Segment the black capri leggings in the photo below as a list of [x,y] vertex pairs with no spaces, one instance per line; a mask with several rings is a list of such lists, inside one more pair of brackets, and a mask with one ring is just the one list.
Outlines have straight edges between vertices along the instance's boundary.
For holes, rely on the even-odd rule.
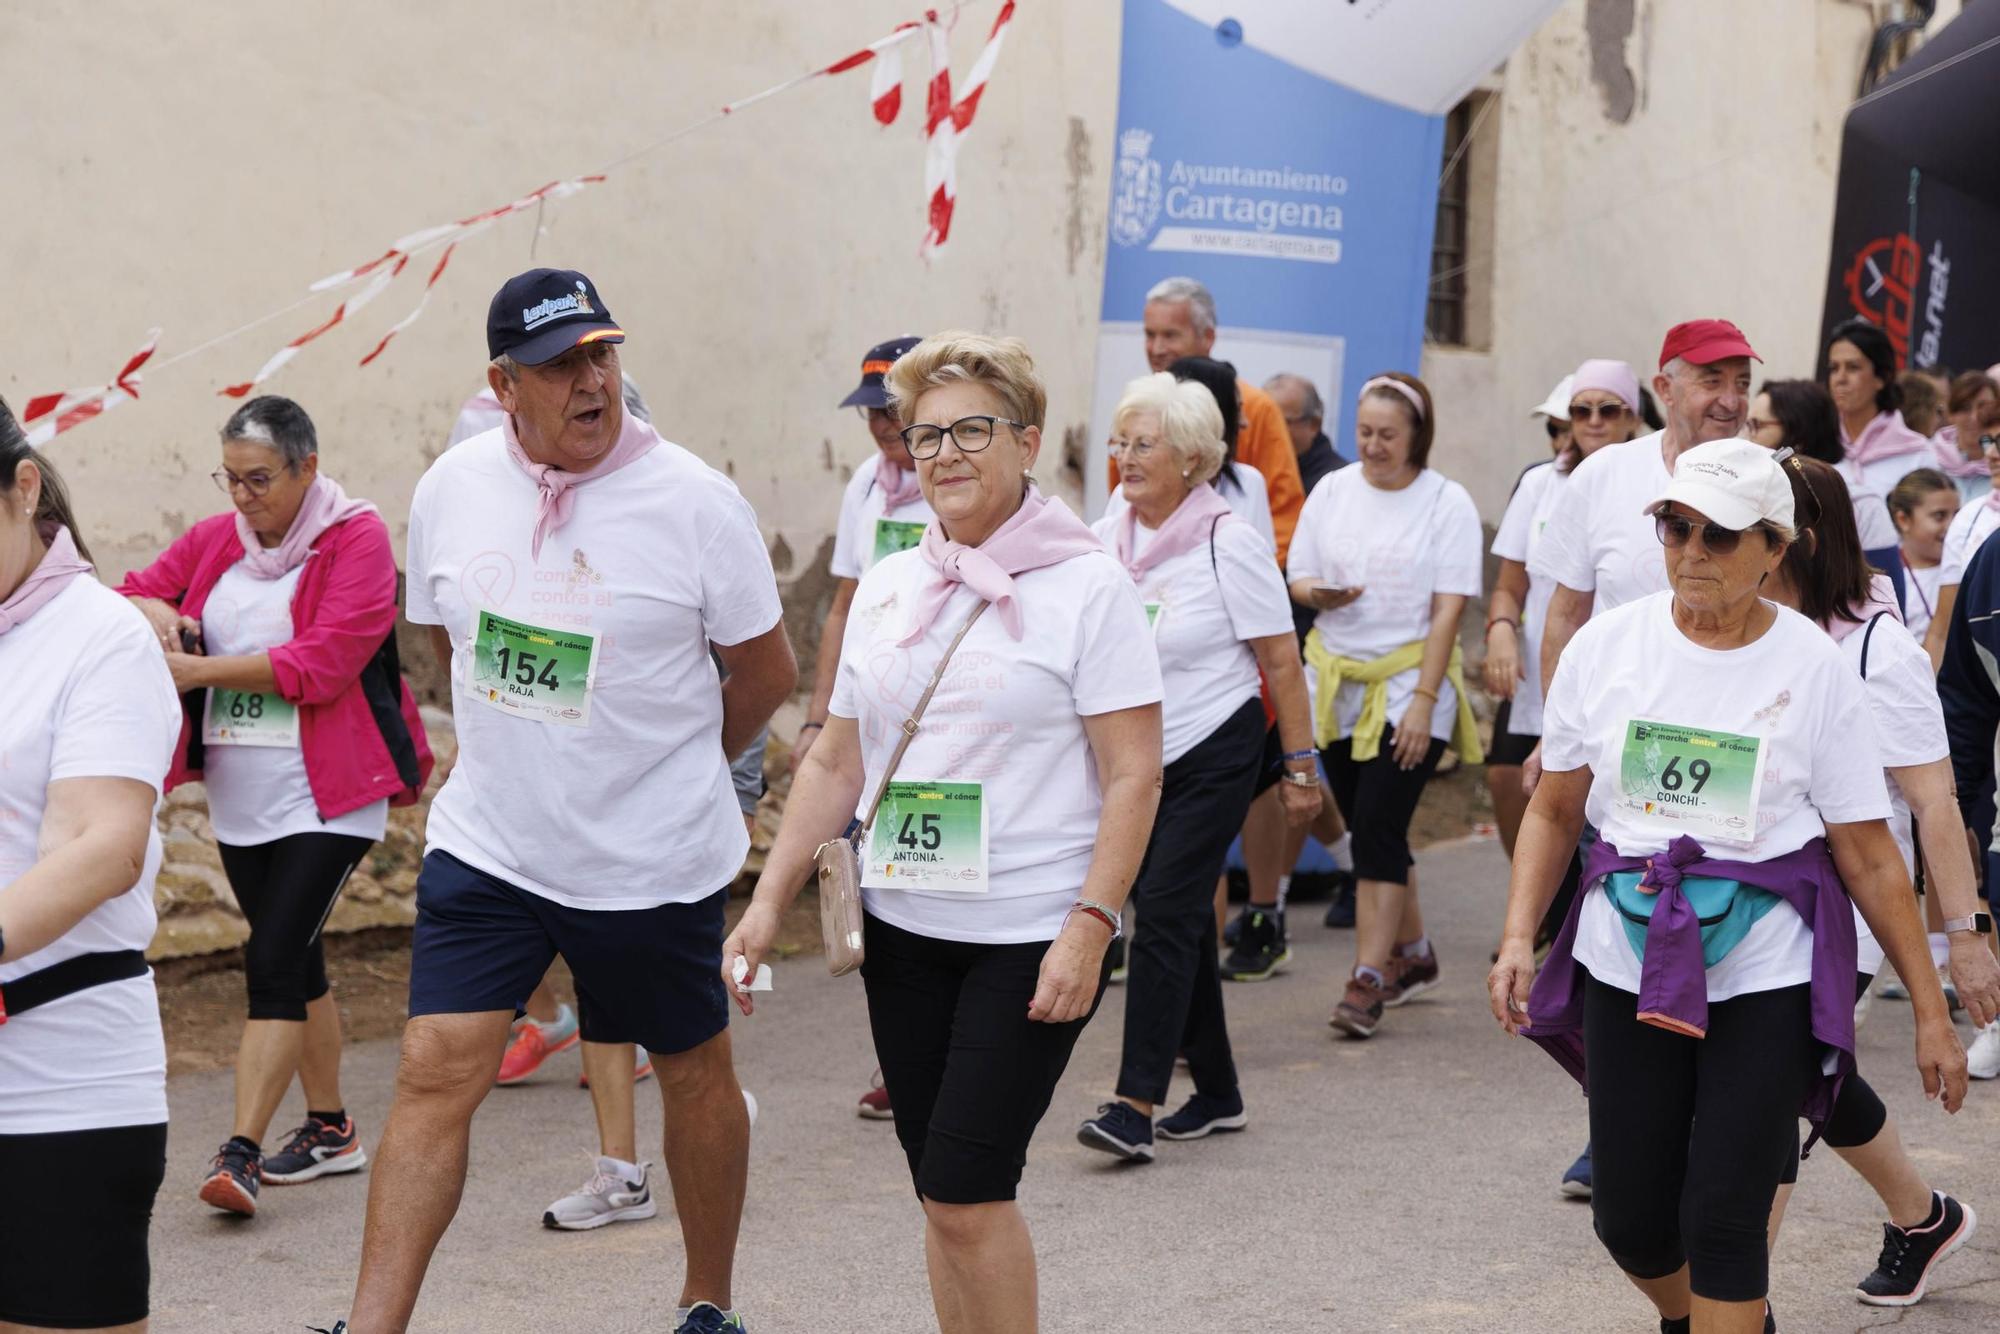
[[55,1329],[97,1329],[127,1325],[146,1319],[149,1312],[149,1229],[155,1198],[166,1167],[166,1123],[86,1130],[0,1136],[0,1322]]
[[252,933],[244,948],[250,1020],[305,1021],[307,1004],[329,992],[320,932],[350,874],[372,845],[372,839],[313,831],[246,847],[218,844],[224,869]]
[[1752,1301],[1766,1296],[1768,1279],[1767,1226],[1775,1192],[1795,1146],[1800,1107],[1819,1069],[1818,1045],[1812,1035],[1808,983],[1710,1003],[1707,1038],[1696,1039],[1637,1021],[1637,996],[1586,977],[1584,1021],[1594,1179],[1593,1210],[1596,1233],[1621,1269],[1639,1279],[1663,1278],[1688,1265],[1693,1294],[1714,1301]]
[[1393,755],[1394,725],[1385,726],[1377,756],[1359,764],[1352,757],[1352,737],[1336,741],[1321,751],[1330,787],[1352,840],[1355,878],[1395,884],[1408,884],[1408,870],[1414,863],[1409,844],[1409,828],[1422,793],[1447,746],[1443,740],[1432,738],[1420,765],[1407,771],[1399,767]]
[[[1873,1141],[1886,1125],[1888,1112],[1880,1097],[1856,1069],[1844,1079],[1834,1105],[1822,1130],[1823,1142],[1835,1149],[1861,1147]],[[1781,1179],[1783,1184],[1794,1184],[1798,1178],[1800,1142],[1795,1127],[1792,1154],[1787,1168]],[[1857,973],[1856,1003],[1873,982],[1873,975]]]

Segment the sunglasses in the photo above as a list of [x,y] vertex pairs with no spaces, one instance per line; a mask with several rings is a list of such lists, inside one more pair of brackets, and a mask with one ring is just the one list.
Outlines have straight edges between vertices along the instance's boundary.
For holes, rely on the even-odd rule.
[[1567,422],[1559,422],[1553,419],[1544,422],[1548,437],[1552,442],[1559,439],[1570,433],[1570,428]]
[[1700,533],[1703,547],[1712,555],[1728,556],[1737,549],[1745,530],[1730,529],[1712,522],[1697,524],[1683,515],[1661,513],[1655,517],[1656,538],[1668,549],[1677,549],[1685,546],[1698,529]]
[[1573,422],[1579,420],[1600,420],[1608,422],[1614,422],[1622,418],[1627,410],[1624,404],[1617,402],[1598,404],[1587,404],[1573,401],[1568,408],[1569,419]]

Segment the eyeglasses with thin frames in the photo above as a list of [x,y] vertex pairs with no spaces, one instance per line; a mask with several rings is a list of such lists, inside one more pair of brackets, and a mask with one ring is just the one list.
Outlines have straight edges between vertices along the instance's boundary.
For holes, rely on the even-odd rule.
[[918,424],[904,428],[900,433],[907,451],[914,460],[932,459],[940,452],[945,436],[950,436],[960,452],[968,454],[984,451],[991,444],[998,426],[1004,424],[1019,430],[1027,429],[1025,423],[989,415],[975,415],[961,418],[947,425]]
[[1107,448],[1112,457],[1121,459],[1127,457],[1142,462],[1152,457],[1158,447],[1156,442],[1142,438],[1128,440],[1114,435],[1107,443]]

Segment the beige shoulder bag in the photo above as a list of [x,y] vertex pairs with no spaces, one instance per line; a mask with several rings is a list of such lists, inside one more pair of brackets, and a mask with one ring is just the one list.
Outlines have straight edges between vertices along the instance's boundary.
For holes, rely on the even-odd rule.
[[863,918],[859,855],[866,843],[886,791],[959,644],[990,604],[983,601],[968,617],[946,649],[910,717],[901,724],[902,735],[876,787],[864,818],[851,824],[845,834],[820,846],[815,854],[817,888],[820,901],[824,947],[830,974],[841,977],[859,968],[864,961]]

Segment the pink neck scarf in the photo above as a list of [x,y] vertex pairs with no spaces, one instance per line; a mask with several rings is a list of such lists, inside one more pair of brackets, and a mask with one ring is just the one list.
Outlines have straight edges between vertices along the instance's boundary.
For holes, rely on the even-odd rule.
[[918,549],[934,573],[917,591],[910,629],[898,643],[905,648],[920,641],[960,583],[994,604],[1010,637],[1018,641],[1024,631],[1013,576],[1052,565],[1084,553],[1104,550],[1101,541],[1060,501],[1047,498],[1031,487],[1018,511],[976,548],[947,539],[940,521],[934,520],[927,528]]
[[1897,606],[1894,585],[1887,575],[1877,572],[1872,575],[1867,602],[1850,609],[1861,619],[1852,622],[1837,616],[1822,626],[1836,643],[1843,641],[1852,633],[1863,628],[1880,613],[1888,612],[1900,625],[1902,618]]
[[1933,439],[1933,453],[1937,469],[1956,479],[1986,476],[1989,471],[1982,453],[1968,459],[1960,448],[1956,426],[1946,424]]
[[240,510],[236,516],[236,528],[245,553],[242,563],[247,573],[258,580],[275,580],[283,577],[305,561],[314,543],[328,528],[361,514],[378,512],[371,502],[351,500],[339,485],[328,477],[319,476],[308,490],[284,538],[278,546],[266,549]]
[[40,530],[47,544],[47,549],[42,559],[15,590],[0,602],[0,635],[22,624],[61,592],[71,580],[91,572],[93,567],[81,559],[69,530],[65,527],[50,525]]
[[907,470],[895,465],[885,456],[877,452],[875,482],[885,495],[885,513],[889,513],[921,498],[922,494],[918,478],[914,470]]
[[1136,583],[1140,583],[1148,570],[1207,541],[1215,521],[1233,515],[1230,507],[1208,482],[1193,488],[1169,517],[1154,533],[1143,554],[1134,557],[1138,511],[1128,507],[1115,530],[1116,549],[1114,554]]
[[533,461],[519,442],[511,415],[504,421],[503,430],[509,456],[537,486],[539,497],[531,544],[531,557],[538,561],[543,539],[567,521],[575,504],[570,488],[611,474],[647,455],[660,443],[660,438],[650,425],[625,410],[620,436],[608,454],[594,467],[584,472],[571,472]]
[[1847,443],[1845,461],[1861,466],[1914,453],[1931,453],[1930,442],[1907,425],[1899,411],[1882,412],[1871,420],[1858,437]]

